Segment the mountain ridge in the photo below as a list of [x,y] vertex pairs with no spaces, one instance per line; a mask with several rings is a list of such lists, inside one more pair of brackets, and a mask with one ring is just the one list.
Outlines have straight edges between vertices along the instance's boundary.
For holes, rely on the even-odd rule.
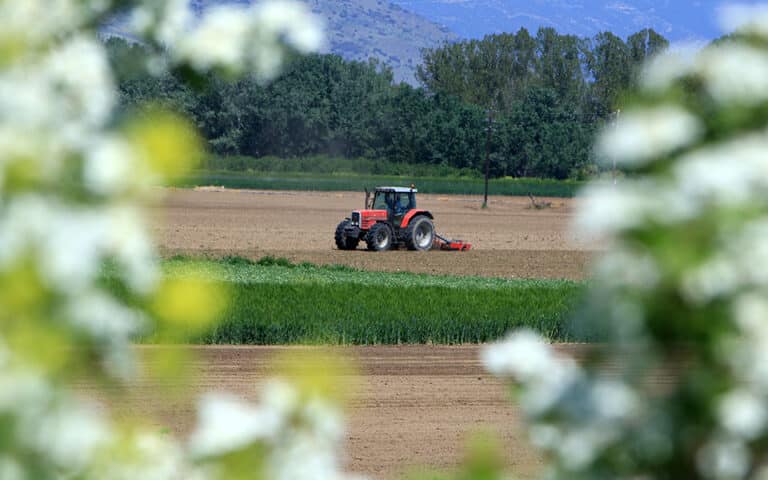
[[463,38],[478,38],[491,33],[514,32],[524,27],[534,34],[541,27],[553,27],[561,33],[590,37],[607,30],[623,38],[645,28],[652,28],[673,42],[699,42],[712,40],[722,34],[717,27],[715,2],[692,0],[391,0],[396,4],[434,22],[447,27]]

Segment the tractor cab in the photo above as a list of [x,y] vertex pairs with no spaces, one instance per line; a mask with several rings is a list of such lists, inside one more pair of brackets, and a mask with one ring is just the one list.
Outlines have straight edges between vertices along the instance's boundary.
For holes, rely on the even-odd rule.
[[409,211],[416,209],[416,194],[417,190],[414,188],[407,189],[399,187],[379,187],[374,191],[374,195],[369,207],[372,210],[386,211],[388,221],[399,228],[404,218]]

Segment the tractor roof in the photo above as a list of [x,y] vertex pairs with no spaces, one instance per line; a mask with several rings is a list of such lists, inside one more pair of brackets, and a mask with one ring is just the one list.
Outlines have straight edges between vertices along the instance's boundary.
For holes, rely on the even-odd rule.
[[403,187],[389,187],[383,186],[385,187],[376,187],[376,192],[385,192],[404,193],[417,192],[417,188]]

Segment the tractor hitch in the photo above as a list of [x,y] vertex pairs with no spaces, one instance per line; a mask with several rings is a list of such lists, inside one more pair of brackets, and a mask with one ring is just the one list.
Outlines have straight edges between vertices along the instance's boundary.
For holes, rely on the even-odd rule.
[[439,234],[435,234],[435,244],[440,250],[455,251],[466,251],[470,250],[472,246],[471,243],[465,242],[461,240],[454,240],[448,239]]

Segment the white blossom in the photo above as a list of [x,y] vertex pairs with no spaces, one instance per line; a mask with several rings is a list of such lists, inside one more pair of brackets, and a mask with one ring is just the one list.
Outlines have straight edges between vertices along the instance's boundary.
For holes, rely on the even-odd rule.
[[768,419],[768,410],[766,410],[766,400],[756,395],[752,392],[748,390],[738,390],[727,393],[720,401],[718,413],[720,421],[724,429],[732,434],[747,439],[753,439],[762,433]]
[[[78,36],[63,44],[60,48],[53,50],[45,63],[43,73],[48,75],[52,90],[52,96],[56,97],[62,110],[61,115],[83,123],[92,128],[100,126],[109,119],[116,100],[115,90],[107,57],[104,49],[94,37]],[[55,120],[61,122],[63,117]]]
[[209,394],[201,399],[199,407],[199,426],[190,439],[190,448],[194,455],[202,457],[219,455],[243,448],[257,441],[262,441],[276,434],[286,420],[276,412],[251,406],[246,402],[230,395],[220,394]]
[[520,399],[522,408],[530,415],[537,415],[551,408],[562,396],[581,376],[581,372],[571,359],[558,357],[540,336],[528,330],[519,330],[508,335],[506,339],[485,348],[481,355],[486,368],[493,374],[500,377],[509,377],[525,386],[525,390]]
[[565,467],[570,470],[575,471],[581,470],[586,468],[606,446],[610,445],[616,438],[617,434],[616,430],[606,425],[593,424],[578,428],[565,434],[556,449]]
[[0,477],[4,480],[27,480],[28,477],[23,468],[15,459],[7,455],[0,456]]
[[703,127],[698,118],[681,107],[673,105],[662,105],[651,108],[631,110],[623,113],[618,121],[602,133],[597,142],[597,149],[601,155],[625,166],[638,166],[687,146],[698,140],[703,132]]
[[173,45],[180,40],[190,27],[194,20],[194,14],[191,9],[189,4],[189,0],[170,0],[162,3],[164,3],[163,13],[155,32],[155,36],[160,43],[164,45]]
[[737,289],[742,281],[741,273],[732,259],[724,258],[713,258],[696,267],[683,272],[680,284],[680,290],[686,300],[693,305],[704,305],[716,298],[727,295]]
[[269,459],[267,466],[267,477],[276,480],[310,480],[317,479],[340,480],[345,477],[340,471],[336,453],[334,449],[335,445],[327,443],[327,439],[314,437],[306,432],[299,432],[292,435],[287,442],[280,444]]
[[705,86],[714,99],[720,103],[753,105],[768,100],[768,55],[762,50],[742,44],[727,44],[709,48],[703,52],[697,62],[697,68],[704,80]]
[[528,435],[531,442],[537,448],[550,450],[559,446],[562,440],[562,430],[556,426],[545,424],[532,424],[528,430]]
[[196,68],[202,70],[232,67],[242,64],[245,57],[245,49],[252,22],[247,9],[233,6],[217,6],[209,10],[201,20],[199,25],[180,39],[177,46],[179,58],[190,62]]
[[596,274],[601,278],[610,279],[611,285],[615,287],[621,287],[644,291],[650,290],[656,286],[661,277],[660,269],[651,255],[638,253],[627,249],[615,248],[596,261]]
[[132,443],[131,455],[125,458],[111,458],[97,465],[92,474],[92,478],[97,478],[101,480],[133,480],[137,479],[148,480],[201,480],[212,479],[218,477],[206,475],[206,470],[191,465],[186,459],[182,450],[176,442],[171,438],[150,433],[144,432],[138,434]]
[[752,33],[764,36],[768,36],[768,5],[760,3],[754,4],[734,3],[722,5],[718,12],[718,19],[723,30],[727,32],[738,31]]
[[657,55],[645,64],[641,77],[643,87],[648,90],[655,91],[660,91],[669,87],[677,80],[692,72],[696,57],[700,50],[699,45],[686,44],[676,46],[675,51],[668,51],[661,54]]
[[768,144],[768,131],[751,134],[717,145],[693,151],[681,157],[676,163],[673,170],[677,186],[683,199],[699,204],[705,203],[709,204],[734,205],[752,201],[753,196],[762,194],[768,191],[768,159],[765,154]]
[[277,74],[283,58],[285,46],[280,43],[282,38],[291,46],[304,53],[318,50],[322,45],[322,25],[301,3],[277,0],[257,3],[250,7],[220,5],[209,9],[198,23],[176,39],[171,49],[177,61],[189,62],[195,68],[202,71],[221,69],[238,72],[250,67],[259,78],[266,80],[271,79]]
[[326,401],[316,398],[312,398],[307,402],[302,411],[303,416],[307,420],[314,435],[320,439],[322,443],[334,444],[340,440],[344,432],[344,424],[340,414],[337,408]]
[[255,11],[259,30],[276,36],[284,32],[289,43],[302,53],[309,53],[320,49],[323,45],[323,28],[320,18],[310,15],[304,5],[295,1],[271,0],[255,5]]
[[697,462],[699,470],[707,477],[715,479],[721,479],[742,478],[747,473],[751,459],[749,452],[743,443],[739,441],[726,438],[716,438],[704,445],[700,450],[697,457]]
[[592,400],[596,408],[596,411],[600,418],[610,422],[630,418],[634,416],[640,407],[640,402],[635,392],[625,383],[617,380],[603,379],[597,379],[592,386]]
[[39,419],[39,424],[25,434],[29,436],[28,441],[40,451],[50,456],[52,460],[60,466],[76,471],[83,469],[93,458],[97,449],[105,445],[111,437],[111,433],[98,413],[94,405],[86,405],[65,404],[56,408]]
[[482,359],[487,369],[496,376],[511,376],[522,381],[527,381],[541,377],[551,371],[557,361],[551,349],[539,335],[529,330],[520,330],[510,334],[503,341],[487,346],[482,353]]
[[94,193],[102,195],[119,195],[140,182],[140,176],[135,173],[139,163],[134,156],[134,151],[126,141],[117,137],[111,136],[102,138],[87,150],[83,170],[84,184]]
[[126,344],[130,341],[132,335],[138,333],[143,324],[142,317],[134,310],[125,306],[106,293],[97,291],[85,292],[72,300],[68,308],[68,314],[73,325],[90,333],[90,335],[107,343]]
[[46,405],[52,400],[53,396],[52,387],[40,376],[31,372],[27,372],[11,371],[7,369],[3,369],[0,373],[0,412],[10,413],[24,409],[33,408]]
[[[31,46],[41,46],[51,41],[63,32],[71,31],[88,20],[88,9],[84,11],[77,0],[38,0],[10,1],[0,1],[0,27],[3,37],[10,38],[24,39]],[[88,2],[96,4],[100,2]]]

